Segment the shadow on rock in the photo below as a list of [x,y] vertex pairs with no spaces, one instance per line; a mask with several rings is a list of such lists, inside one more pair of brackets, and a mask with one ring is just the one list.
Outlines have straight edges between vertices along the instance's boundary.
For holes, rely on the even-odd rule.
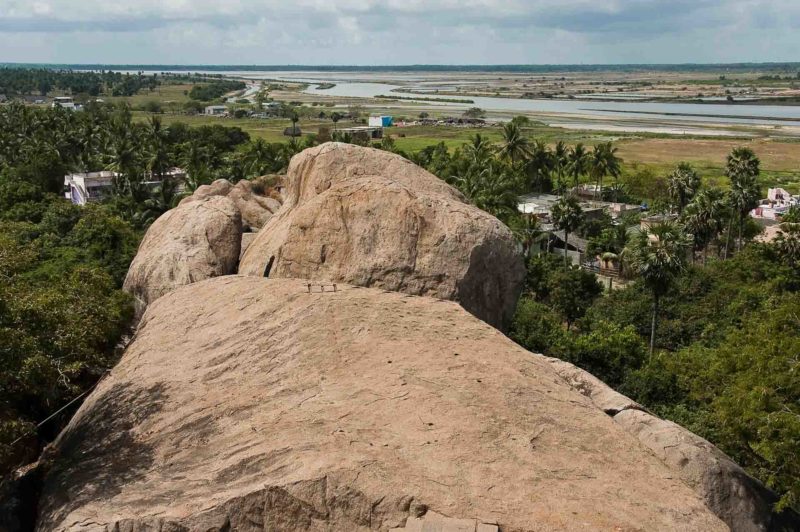
[[[153,449],[133,437],[132,429],[161,410],[165,397],[165,386],[159,383],[147,388],[141,388],[126,384],[117,385],[104,392],[90,408],[84,408],[56,442],[53,451],[55,458],[54,465],[47,475],[43,500],[48,501],[47,507],[40,508],[39,522],[51,522],[92,501],[112,498],[120,492],[122,487],[143,477],[153,464]],[[57,509],[57,514],[51,514],[52,509]]]

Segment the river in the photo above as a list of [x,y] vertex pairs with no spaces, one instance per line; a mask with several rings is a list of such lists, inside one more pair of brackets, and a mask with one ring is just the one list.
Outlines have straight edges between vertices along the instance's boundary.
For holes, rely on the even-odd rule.
[[[562,99],[518,99],[491,97],[457,96],[409,92],[407,87],[385,83],[339,82],[332,88],[319,90],[316,84],[329,82],[316,79],[286,77],[282,79],[312,83],[305,92],[311,94],[344,97],[371,98],[380,95],[395,95],[407,98],[415,96],[434,99],[473,99],[473,105],[448,103],[446,105],[458,108],[479,107],[489,112],[567,114],[629,119],[633,117],[648,118],[658,118],[715,124],[728,124],[782,126],[800,126],[800,106],[755,105],[741,104],[710,104],[615,101],[593,101]],[[393,92],[399,89],[404,92]]]
[[[475,106],[486,110],[489,116],[521,114],[538,115],[544,122],[561,127],[603,129],[603,122],[611,130],[668,132],[719,135],[748,135],[734,128],[726,130],[725,126],[750,127],[781,136],[800,136],[800,106],[711,103],[690,103],[580,100],[574,99],[517,99],[513,98],[439,95],[428,92],[414,92],[422,87],[429,90],[432,83],[422,75],[375,73],[300,72],[289,74],[284,71],[231,71],[225,72],[215,71],[214,74],[257,80],[267,79],[308,83],[309,87],[304,92],[311,95],[357,98],[373,98],[379,95],[395,95],[405,98],[416,96],[427,99],[469,99],[475,103],[469,104],[447,102],[417,101],[427,106],[440,105],[459,110]],[[334,87],[327,89],[317,88],[322,83],[335,83]],[[455,76],[447,85],[463,85]],[[414,104],[414,100],[403,100],[403,105]],[[463,84],[471,83],[466,79]]]

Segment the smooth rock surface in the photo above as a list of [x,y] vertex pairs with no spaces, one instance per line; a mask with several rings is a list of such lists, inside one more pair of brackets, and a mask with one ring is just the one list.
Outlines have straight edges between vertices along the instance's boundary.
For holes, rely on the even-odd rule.
[[338,292],[308,293],[305,281],[227,276],[185,286],[158,299],[148,309],[122,360],[92,393],[53,446],[54,465],[45,478],[39,508],[38,531],[209,530],[420,530],[452,530],[425,526],[464,526],[505,532],[527,530],[727,530],[726,526],[705,507],[700,498],[634,437],[558,376],[546,358],[527,352],[453,302],[339,284]]
[[275,278],[300,278],[357,285],[457,301],[470,312],[494,326],[501,327],[511,319],[524,280],[524,266],[510,230],[495,218],[467,203],[458,191],[423,169],[395,154],[347,144],[329,143],[304,151],[293,158],[288,171],[284,206],[263,228],[242,258],[239,274]]
[[231,200],[220,196],[209,196],[186,204],[182,204],[159,217],[149,228],[128,271],[123,288],[135,297],[137,311],[140,315],[148,304],[178,287],[213,277],[235,273],[237,268],[240,253],[242,224],[239,212]]

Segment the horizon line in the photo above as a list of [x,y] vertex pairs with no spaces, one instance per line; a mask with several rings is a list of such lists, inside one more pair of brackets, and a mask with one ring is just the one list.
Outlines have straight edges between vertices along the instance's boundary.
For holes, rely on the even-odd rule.
[[93,62],[84,63],[76,62],[24,62],[9,61],[0,63],[0,67],[14,66],[21,67],[35,66],[46,67],[118,67],[187,68],[268,69],[298,68],[330,70],[334,69],[417,68],[518,68],[591,67],[679,67],[683,66],[700,67],[704,66],[713,67],[788,66],[800,66],[800,61],[752,61],[730,62],[661,62],[649,63],[645,62],[627,63],[413,63],[391,64],[319,64],[287,63],[283,64],[231,63],[151,63],[145,62],[135,63]]

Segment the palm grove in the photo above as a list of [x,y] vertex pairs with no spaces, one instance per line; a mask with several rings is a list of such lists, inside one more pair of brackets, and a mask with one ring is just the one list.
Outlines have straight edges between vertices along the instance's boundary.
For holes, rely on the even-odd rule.
[[[749,149],[734,150],[728,161],[729,190],[707,189],[691,166],[681,164],[669,177],[668,198],[651,196],[627,174],[613,144],[550,145],[527,136],[525,118],[504,125],[499,144],[479,135],[453,151],[442,143],[405,155],[461,190],[470,201],[509,224],[527,257],[527,281],[511,334],[522,346],[574,362],[657,412],[707,437],[783,495],[783,504],[796,506],[800,495],[798,397],[795,356],[800,350],[798,315],[798,236],[788,223],[784,236],[773,244],[750,243],[755,231],[747,215],[759,197],[759,161]],[[177,123],[165,128],[156,116],[136,121],[128,107],[93,103],[80,113],[12,104],[0,107],[0,461],[4,470],[34,458],[40,446],[54,436],[70,411],[36,429],[33,425],[88,388],[113,365],[132,316],[131,301],[119,288],[144,229],[181,198],[169,180],[155,190],[143,185],[147,175],[163,174],[175,165],[186,169],[188,191],[221,176],[235,182],[285,170],[291,155],[316,142],[313,137],[287,143],[267,143],[236,128],[217,126],[190,127]],[[577,234],[589,241],[590,254],[621,262],[633,281],[627,288],[606,293],[593,274],[571,265],[564,257],[529,252],[544,235],[538,222],[517,212],[517,196],[531,191],[563,194],[552,215],[567,241]],[[570,190],[588,182],[602,199],[628,202],[650,200],[655,210],[677,214],[677,220],[638,232],[639,218],[587,220]],[[102,169],[118,171],[112,197],[81,209],[59,197],[64,173]],[[397,152],[393,139],[386,137],[379,147]]]

